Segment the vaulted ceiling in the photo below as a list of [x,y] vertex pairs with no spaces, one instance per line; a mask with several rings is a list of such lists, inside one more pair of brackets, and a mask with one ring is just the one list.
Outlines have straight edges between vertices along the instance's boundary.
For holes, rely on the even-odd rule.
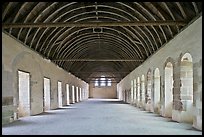
[[16,38],[32,49],[62,68],[89,83],[94,79],[101,75],[106,75],[113,79],[115,82],[119,82],[123,78],[142,63],[170,40],[194,19],[202,14],[202,2],[6,2],[2,4],[2,28],[5,33],[8,33]]

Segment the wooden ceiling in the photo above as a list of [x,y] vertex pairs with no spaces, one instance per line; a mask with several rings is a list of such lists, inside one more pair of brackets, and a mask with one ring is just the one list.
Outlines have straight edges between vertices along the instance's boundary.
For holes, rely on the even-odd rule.
[[4,32],[13,36],[35,51],[42,55],[45,58],[49,59],[54,63],[88,83],[92,81],[100,75],[105,75],[107,76],[116,82],[118,82],[143,62],[177,34],[195,18],[202,14],[202,2],[4,2],[2,5],[2,28]]

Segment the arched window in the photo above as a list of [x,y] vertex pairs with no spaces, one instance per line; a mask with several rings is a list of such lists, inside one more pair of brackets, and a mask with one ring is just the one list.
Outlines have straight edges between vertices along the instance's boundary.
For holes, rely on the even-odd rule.
[[100,81],[100,86],[106,86],[106,80],[105,76],[101,76]]
[[99,88],[99,86],[103,87],[108,86],[112,86],[112,80],[107,78],[103,75],[98,79],[99,78],[95,79],[94,83],[95,82],[94,84],[96,88],[98,86]]
[[107,84],[107,86],[111,86],[111,79],[108,79]]
[[99,86],[99,83],[97,78],[95,81],[95,86]]

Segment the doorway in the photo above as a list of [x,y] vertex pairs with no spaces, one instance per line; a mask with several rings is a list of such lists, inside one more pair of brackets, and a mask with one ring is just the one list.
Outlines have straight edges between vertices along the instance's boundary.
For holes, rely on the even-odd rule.
[[173,91],[172,93],[173,87],[173,67],[172,63],[168,62],[165,67],[165,77],[164,81],[165,79],[164,90],[164,116],[167,117],[171,118],[172,117],[172,113],[173,99]]
[[62,107],[62,82],[58,81],[58,106],[59,108]]
[[50,109],[50,79],[48,78],[44,78],[44,87],[43,102],[43,111],[51,110]]
[[66,88],[67,98],[67,105],[70,105],[69,94],[69,84],[66,84]]
[[21,117],[30,116],[31,110],[31,102],[30,95],[31,97],[30,92],[30,73],[21,71],[18,71],[18,87],[19,97],[18,112],[18,116]]

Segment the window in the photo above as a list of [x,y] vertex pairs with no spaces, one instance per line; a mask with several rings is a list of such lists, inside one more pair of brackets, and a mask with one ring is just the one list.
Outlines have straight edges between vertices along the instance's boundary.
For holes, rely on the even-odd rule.
[[95,86],[99,86],[99,83],[97,78],[95,81]]
[[111,86],[111,79],[108,79],[107,86]]
[[111,86],[112,85],[111,81],[112,83],[111,79],[104,78],[106,77],[102,75],[99,79],[95,79],[95,85],[94,83],[95,87],[100,86],[102,87],[107,86]]
[[100,86],[106,86],[106,80],[105,76],[101,76],[100,81]]

